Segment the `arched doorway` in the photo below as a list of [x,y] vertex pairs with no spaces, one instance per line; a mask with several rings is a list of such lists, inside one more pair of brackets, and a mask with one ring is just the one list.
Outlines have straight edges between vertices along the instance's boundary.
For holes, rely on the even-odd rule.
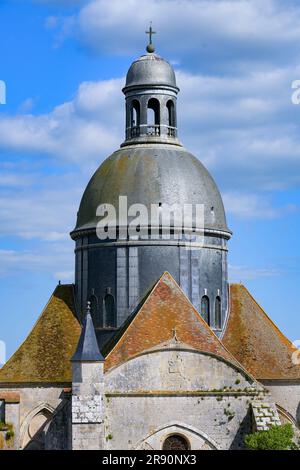
[[165,439],[165,440],[163,444],[162,450],[189,450],[190,448],[189,442],[187,440],[184,436],[178,434],[174,434],[169,436]]

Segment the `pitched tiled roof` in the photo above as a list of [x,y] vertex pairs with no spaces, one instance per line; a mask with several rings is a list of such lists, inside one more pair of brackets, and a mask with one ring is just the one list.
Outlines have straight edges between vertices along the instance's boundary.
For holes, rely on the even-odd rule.
[[116,366],[126,361],[140,353],[172,338],[174,330],[176,328],[176,335],[179,341],[191,346],[197,350],[216,355],[238,366],[239,365],[232,355],[226,349],[202,318],[173,278],[169,273],[164,273],[140,307],[130,318],[118,339],[109,353],[106,358],[104,366],[106,370]]
[[0,383],[8,383],[41,382],[60,383],[71,382],[71,364],[70,360],[76,348],[81,330],[81,328],[75,314],[73,290],[73,285],[59,285],[55,290],[37,322],[24,342],[11,358],[7,362],[0,371]]
[[245,368],[257,379],[300,379],[300,365],[294,365],[292,362],[292,354],[296,351],[289,340],[284,336],[254,299],[245,287],[239,284],[234,284],[230,286],[230,313],[226,329],[222,338],[222,342]]
[[[106,354],[105,369],[109,369],[148,349],[152,348],[172,338],[174,327],[179,341],[199,350],[217,355],[237,365],[242,364],[256,379],[300,379],[300,367],[292,364],[291,357],[295,350],[292,345],[273,323],[252,297],[244,286],[235,284],[230,287],[231,310],[226,329],[221,343],[195,309],[170,274],[165,273],[132,314],[102,352]],[[17,351],[0,370],[0,385],[4,383],[71,383],[71,358],[78,344],[81,328],[75,314],[73,285],[64,285],[56,288],[40,317],[27,338]]]

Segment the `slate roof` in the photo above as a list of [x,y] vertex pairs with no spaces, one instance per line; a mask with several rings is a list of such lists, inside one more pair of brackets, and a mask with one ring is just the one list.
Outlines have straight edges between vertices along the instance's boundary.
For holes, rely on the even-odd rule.
[[0,370],[0,383],[34,383],[38,382],[49,383],[60,383],[71,382],[71,364],[70,360],[76,348],[80,334],[81,328],[75,313],[73,289],[73,285],[58,285],[29,335],[19,348]]
[[71,360],[74,362],[104,361],[104,358],[100,352],[96,337],[95,331],[91,315],[87,312],[83,325],[82,330],[76,350]]
[[156,284],[146,299],[126,323],[125,326],[118,335],[118,341],[115,340],[111,351],[107,354],[104,366],[106,370],[121,364],[140,353],[172,338],[174,330],[179,341],[188,345],[200,351],[216,355],[240,367],[237,361],[223,345],[202,318],[170,274],[165,272]]
[[271,320],[243,285],[239,284],[232,284],[230,287],[230,313],[226,329],[222,338],[223,343],[246,369],[257,379],[300,379],[300,365],[294,365],[292,361],[292,355],[296,350],[291,343]]

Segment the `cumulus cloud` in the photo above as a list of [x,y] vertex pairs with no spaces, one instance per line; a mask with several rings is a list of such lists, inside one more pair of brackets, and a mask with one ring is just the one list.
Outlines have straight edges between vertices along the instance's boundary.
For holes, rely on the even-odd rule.
[[[129,0],[125,2],[121,0],[91,0],[79,10],[75,31],[80,41],[94,50],[108,53],[125,54],[134,54],[143,43],[143,36],[146,26],[152,21],[159,34],[156,39],[162,52],[171,51],[173,55],[197,56],[203,60],[235,61],[236,57],[242,55],[249,60],[256,61],[259,57],[268,60],[276,54],[277,60],[285,61],[289,56],[298,54],[294,46],[300,40],[300,7],[288,3],[284,5],[276,0],[254,0],[250,1],[220,0]],[[129,27],[133,23],[135,27]]]
[[223,199],[226,211],[231,214],[239,218],[248,219],[274,219],[293,212],[299,212],[299,208],[293,204],[289,204],[279,207],[274,207],[268,197],[263,194],[247,194],[239,192],[225,192],[223,195]]
[[[78,10],[65,17],[58,13],[47,19],[45,27],[56,35],[56,46],[66,37],[72,35],[94,51],[112,54],[137,54],[143,44],[143,35],[150,19],[159,33],[155,38],[160,52],[171,60],[176,69],[178,83],[181,89],[178,102],[179,135],[183,142],[210,170],[221,187],[227,212],[239,218],[273,219],[299,209],[290,203],[277,208],[271,195],[276,191],[282,191],[300,185],[300,141],[297,123],[299,119],[300,108],[291,103],[291,82],[300,77],[300,67],[296,64],[297,52],[295,46],[300,40],[300,8],[289,1],[284,8],[276,1],[262,1],[148,0],[110,1],[98,0],[79,2],[65,1],[73,7],[77,2]],[[19,160],[17,168],[6,162],[1,162],[0,191],[0,237],[16,236],[28,243],[32,240],[37,244],[21,252],[17,250],[1,250],[1,274],[28,267],[51,270],[56,278],[68,279],[73,266],[72,244],[67,235],[73,227],[80,197],[91,173],[122,142],[124,133],[124,101],[121,91],[124,78],[81,83],[73,99],[56,106],[48,114],[33,113],[34,100],[30,98],[22,103],[16,114],[2,114],[0,118],[0,149],[15,155],[31,158],[31,169],[24,168]],[[52,175],[35,166],[33,156],[56,169]],[[238,277],[243,270],[251,277],[251,269],[239,267]],[[63,164],[73,170],[62,171]]]
[[83,82],[79,88],[74,100],[62,104],[54,108],[52,112],[40,115],[22,114],[11,116],[1,115],[0,120],[0,148],[29,153],[33,152],[53,156],[77,163],[89,160],[100,160],[109,152],[118,146],[121,140],[122,130],[120,125],[122,102],[121,91],[123,79],[112,79],[107,81],[91,83]]
[[[70,253],[63,250],[59,247],[52,246],[50,253],[45,250],[6,250],[0,249],[0,257],[1,261],[0,268],[0,278],[6,276],[24,274],[31,272],[40,273],[53,273],[54,279],[64,281],[73,282],[74,274]],[[56,271],[60,267],[67,270],[64,271]]]
[[265,278],[276,277],[280,276],[283,274],[281,270],[277,268],[261,268],[242,266],[230,265],[228,266],[229,276],[229,282],[236,282],[241,283],[246,281]]
[[[300,138],[295,122],[299,118],[300,108],[291,103],[290,77],[300,74],[298,69],[269,69],[263,73],[259,71],[241,75],[235,78],[196,74],[179,70],[177,76],[181,92],[178,103],[179,134],[185,145],[195,153],[214,174],[224,191],[231,189],[234,182],[235,187],[260,190],[284,189],[300,184]],[[41,115],[23,114],[0,117],[0,148],[9,150],[44,154],[91,169],[119,146],[123,139],[124,125],[124,102],[121,91],[124,82],[124,78],[93,82],[85,82],[81,84],[73,100],[55,107],[51,113]]]

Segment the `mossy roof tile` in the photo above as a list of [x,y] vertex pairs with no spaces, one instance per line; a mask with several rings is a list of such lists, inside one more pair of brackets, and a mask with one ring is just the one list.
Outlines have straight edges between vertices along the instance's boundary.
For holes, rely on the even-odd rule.
[[271,320],[243,285],[239,284],[232,284],[230,287],[230,313],[226,329],[222,338],[223,343],[244,367],[258,379],[300,379],[300,365],[293,364],[292,357],[295,352],[296,354],[296,349]]
[[58,285],[29,335],[20,347],[0,370],[0,383],[33,383],[37,382],[60,383],[71,382],[71,364],[70,360],[76,348],[81,330],[80,325],[76,317],[74,303],[73,285]]
[[142,352],[166,341],[172,338],[174,330],[179,341],[188,345],[200,351],[213,354],[222,358],[238,366],[240,366],[231,353],[227,350],[205,322],[170,274],[165,272],[156,284],[145,300],[126,324],[126,327],[122,329],[122,336],[118,335],[118,339],[114,344],[107,356],[104,364],[105,370],[115,367]]

